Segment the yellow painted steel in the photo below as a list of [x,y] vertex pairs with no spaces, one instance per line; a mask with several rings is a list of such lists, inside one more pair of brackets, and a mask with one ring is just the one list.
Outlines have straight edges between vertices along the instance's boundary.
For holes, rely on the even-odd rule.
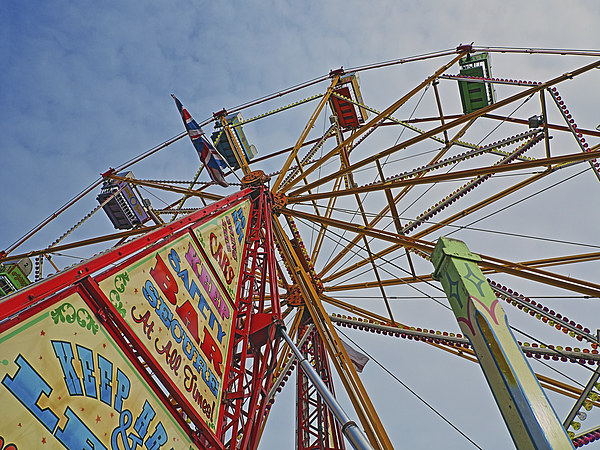
[[[312,252],[311,258],[314,262],[318,258],[322,244],[323,244],[327,228],[326,224],[320,227]],[[331,216],[334,210],[337,198],[332,198],[328,200],[328,203],[324,214],[326,218]],[[335,181],[333,190],[337,190],[341,184],[342,179],[340,178]]]
[[[299,138],[283,166],[277,178],[272,187],[272,192],[276,192],[280,186],[291,164],[297,156],[299,150],[318,117],[325,106],[339,80],[339,75],[335,75],[327,91],[319,103],[302,132]],[[298,178],[304,178],[303,176]]]
[[[407,140],[355,163],[347,168],[320,178],[290,193],[290,197],[296,196],[313,188],[324,184],[352,170],[355,170],[400,150],[443,132],[443,131],[457,126],[476,118],[483,116],[489,112],[500,108],[536,93],[542,90],[596,68],[600,64],[599,60],[571,72],[564,74],[525,90],[512,96],[466,115],[460,116],[456,119],[413,138]],[[447,68],[444,66],[444,70],[436,72],[435,76],[430,77],[426,80],[427,84],[437,78]],[[322,158],[323,162],[338,151],[340,146],[333,150]],[[373,119],[350,137],[349,140],[366,127],[375,123]],[[305,172],[304,176],[306,176],[316,169],[316,164]],[[383,117],[391,113],[390,109],[398,103],[396,103],[384,111]],[[424,86],[422,82],[418,87],[419,89]],[[462,52],[460,56],[465,56]]]
[[[600,252],[589,253],[573,255],[566,255],[543,259],[519,262],[518,264],[533,267],[546,267],[600,260]],[[383,286],[392,286],[415,283],[428,282],[432,280],[431,274],[421,274],[413,277],[394,278],[382,280]],[[378,283],[371,281],[369,282],[338,284],[331,286],[325,286],[324,292],[336,292],[350,290],[357,290],[376,287]],[[497,272],[491,269],[484,269],[483,273],[488,274]],[[383,256],[380,254],[376,254],[376,259]]]
[[221,200],[224,196],[206,192],[202,192],[198,190],[182,188],[163,183],[132,178],[126,178],[111,174],[105,178],[120,181],[124,181],[133,184],[142,186],[155,188],[176,193],[198,197],[213,201]]
[[225,119],[225,117],[221,117],[220,121],[224,131],[231,146],[235,157],[238,164],[242,170],[243,174],[246,175],[251,172],[245,154],[240,147],[238,143],[237,139],[230,126]]
[[[464,51],[440,68],[432,75],[394,103],[366,123],[354,132],[350,136],[321,158],[318,164],[315,164],[308,169],[303,176],[295,180],[295,185],[302,178],[304,178],[337,153],[349,143],[353,141],[383,119],[389,116],[409,100],[417,93],[449,68],[453,66],[459,59],[466,55],[469,51]],[[285,191],[289,190],[294,184],[287,185]],[[336,176],[328,176],[327,181],[336,178]],[[305,187],[298,190],[304,192],[309,190]],[[432,136],[439,133],[433,133],[429,136]],[[349,171],[348,167],[344,173]]]
[[[489,256],[478,254],[482,259],[480,266],[485,269],[489,269],[557,287],[593,297],[600,297],[600,285],[531,267]],[[361,226],[334,219],[317,216],[307,213],[283,208],[281,212],[288,215],[330,225],[339,228],[398,244],[398,248],[405,247],[412,248],[430,254],[433,250],[433,243],[382,230],[377,230],[369,227]]]
[[[512,193],[542,178],[552,172],[545,171],[504,190],[472,206],[468,207],[444,220],[430,226],[426,229],[417,233],[412,237],[419,239],[441,228],[467,216],[499,199]],[[323,277],[323,282],[328,282],[359,268],[369,262],[366,259],[347,266],[329,277],[324,278],[324,274],[330,270],[333,264],[328,264],[321,272],[318,276]],[[380,258],[402,247],[398,244],[395,244],[383,250],[374,255],[375,258]],[[380,217],[376,217],[374,221],[371,222],[370,226],[374,226]],[[339,253],[346,254],[350,244]],[[358,241],[358,236],[352,240],[353,245]],[[381,218],[387,212],[384,208]],[[400,192],[395,198],[396,201],[401,194]]]
[[273,220],[273,226],[274,236],[280,247],[282,256],[287,262],[292,271],[294,280],[299,286],[307,308],[330,356],[369,440],[375,449],[393,449],[392,444],[350,359],[330,320],[312,283],[311,277],[305,270],[293,249],[290,241],[286,235],[278,220]]
[[[333,192],[326,192],[311,194],[292,196],[288,197],[288,203],[296,203],[305,202],[311,200],[327,198],[331,196],[341,196],[399,187],[420,184],[428,184],[465,178],[469,177],[516,171],[551,165],[567,164],[576,162],[587,161],[600,158],[600,151],[592,151],[588,152],[564,155],[547,158],[542,158],[530,161],[517,162],[505,165],[499,165],[489,166],[435,175],[431,175],[419,178],[415,177],[404,180],[402,179],[396,180]],[[352,164],[351,169],[343,169],[338,172],[338,176],[342,176],[356,166]]]

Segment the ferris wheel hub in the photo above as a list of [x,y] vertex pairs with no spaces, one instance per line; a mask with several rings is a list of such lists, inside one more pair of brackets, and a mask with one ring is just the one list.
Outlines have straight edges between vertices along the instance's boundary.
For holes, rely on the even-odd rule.
[[261,170],[257,170],[249,173],[244,176],[241,181],[242,185],[242,189],[249,187],[262,185],[269,181],[270,178]]

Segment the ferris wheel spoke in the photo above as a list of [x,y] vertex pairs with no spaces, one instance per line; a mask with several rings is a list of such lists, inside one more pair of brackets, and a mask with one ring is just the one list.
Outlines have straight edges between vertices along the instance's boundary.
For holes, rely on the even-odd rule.
[[203,198],[214,202],[223,199],[224,196],[207,192],[203,192],[198,190],[182,188],[169,184],[132,178],[122,177],[115,174],[108,174],[105,178],[117,181],[130,183],[141,186],[156,188],[162,190],[185,195]]
[[[287,159],[284,164],[281,171],[272,186],[272,192],[277,192],[280,187],[282,182],[292,163],[297,158],[297,154],[312,127],[323,109],[327,104],[332,93],[340,78],[339,73],[333,77],[332,81],[326,93],[320,101],[317,107],[314,111]],[[304,175],[300,175],[296,180],[290,180],[287,186],[293,186],[299,179],[304,179]]]
[[[562,75],[522,91],[509,97],[465,115],[461,116],[456,119],[422,134],[391,147],[370,157],[364,159],[353,164],[349,167],[338,172],[321,178],[312,182],[305,186],[290,192],[290,197],[295,197],[317,186],[322,185],[330,181],[336,177],[344,174],[352,170],[363,167],[382,157],[386,156],[422,141],[430,137],[441,133],[445,130],[449,129],[512,103],[568,79],[573,78],[597,67],[599,63],[596,61],[573,71]],[[312,167],[303,175],[306,176],[311,172]],[[427,79],[428,83],[437,77],[437,76],[432,79]],[[332,152],[326,155],[327,158]]]
[[[327,227],[326,225],[321,225],[318,232],[314,245],[312,249],[311,258],[312,260],[316,260],[318,257],[323,244]],[[326,207],[324,216],[328,218],[333,214],[334,210],[337,200],[337,198],[330,198]],[[339,177],[335,182],[333,190],[337,190],[341,184],[342,180]]]
[[[324,283],[329,283],[345,275],[347,275],[355,271],[372,262],[379,260],[385,261],[384,257],[391,254],[395,251],[406,250],[405,246],[401,244],[394,244],[387,247],[368,257],[359,260],[351,264],[349,263],[344,266],[327,277],[322,278]],[[359,255],[355,252],[353,252],[355,257]]]
[[584,262],[595,261],[600,259],[600,252],[590,252],[588,253],[569,255],[556,256],[554,257],[541,259],[522,262],[523,265],[541,268],[541,267],[545,267],[568,264]]
[[[365,132],[381,121],[392,114],[421,90],[427,86],[446,70],[451,67],[467,54],[469,50],[462,50],[459,54],[448,63],[443,66],[404,96],[363,125],[337,146],[323,157],[323,161],[327,160],[337,153],[346,145],[355,140]],[[308,187],[312,188],[317,185],[320,185],[335,178],[335,175],[326,176],[324,180],[318,180],[309,184]],[[312,167],[307,170],[303,176],[298,178],[304,178],[314,171],[316,167]],[[422,140],[439,133],[431,133],[433,134],[424,133],[421,137]],[[294,195],[308,190],[306,186],[293,192]],[[342,173],[344,174],[350,171],[350,166]],[[288,186],[283,192],[287,192],[292,186]]]
[[[428,209],[422,213],[413,221],[406,225],[402,231],[405,233],[412,231],[419,226],[462,197],[468,194],[472,191],[491,178],[491,175],[478,176],[469,181],[465,184],[457,189],[451,194],[440,200]],[[542,135],[538,134],[527,141],[505,157],[496,163],[493,167],[503,166],[509,164],[515,160],[518,156],[523,154],[531,148],[542,139]]]
[[279,246],[282,257],[287,261],[287,266],[295,269],[290,273],[299,288],[315,325],[322,339],[341,380],[370,441],[377,448],[393,448],[392,444],[356,371],[324,308],[316,291],[311,277],[304,268],[278,220],[273,220],[273,227],[274,235]]
[[[334,292],[353,291],[374,288],[372,287],[377,287],[378,282],[370,281],[363,281],[365,282],[339,284],[335,285],[327,285],[323,288],[325,292]],[[429,282],[434,281],[429,273],[412,277],[398,278],[391,278],[380,281],[382,282],[380,283],[387,287]]]
[[473,213],[485,207],[490,205],[506,196],[515,192],[543,178],[552,173],[552,171],[547,170],[536,174],[518,183],[471,206],[466,207],[459,212],[449,217],[431,225],[426,229],[414,234],[415,239],[420,239]]
[[[375,332],[403,338],[409,337],[413,340],[423,342],[472,362],[479,364],[474,351],[471,348],[471,343],[464,337],[451,333],[436,331],[401,325],[389,325],[382,321],[378,323],[376,318],[369,321],[360,321],[335,314],[330,318],[336,325],[354,328],[364,331]],[[586,361],[591,357],[596,358],[592,361],[597,362],[598,354],[594,354],[577,351],[562,351],[558,353],[551,348],[532,347],[520,344],[523,351],[529,358],[538,358],[542,355],[561,356],[565,361],[569,360]],[[583,387],[576,387],[539,373],[535,373],[542,387],[567,397],[578,400],[584,391]],[[595,406],[600,406],[599,402],[593,401]]]
[[[177,207],[177,211],[172,215],[171,220],[172,221],[176,219],[180,211],[183,207],[186,201],[186,200],[190,198],[190,194],[185,194],[182,199],[178,202]],[[201,164],[201,165],[197,171],[193,179],[188,186],[189,190],[193,189],[194,186],[202,172],[204,168],[204,164]],[[206,204],[203,198],[201,198],[205,205],[206,207]]]
[[368,320],[375,320],[384,323],[390,324],[394,323],[398,324],[398,322],[394,322],[390,321],[390,319],[373,312],[373,311],[363,308],[357,306],[325,294],[321,292],[320,297],[324,302],[336,307],[344,310],[349,313],[358,315]]
[[517,263],[513,263],[488,256],[479,255],[483,257],[480,264],[483,269],[491,269],[497,272],[505,273],[533,281],[590,296],[595,298],[600,296],[600,285],[583,280],[565,276]]
[[[390,319],[393,324],[395,322],[390,304],[388,299],[377,267],[372,258],[373,253],[367,237],[363,234],[362,238],[365,249],[371,261],[371,267],[377,281],[379,290],[381,294]],[[366,215],[364,206],[358,194],[354,195],[364,226],[369,226],[369,222]],[[342,166],[349,164],[348,157],[344,152],[340,152],[340,156],[342,157]],[[354,178],[352,172],[347,173],[347,180],[350,186],[354,186]]]
[[121,239],[150,232],[158,228],[163,225],[154,225],[150,226],[146,226],[122,232],[115,233],[77,241],[40,250],[29,251],[25,253],[0,257],[0,262],[17,260],[28,257],[51,254],[75,248],[85,247],[96,244]]
[[[292,204],[299,203],[326,198],[333,196],[345,196],[369,192],[419,184],[431,184],[446,181],[452,181],[475,176],[493,175],[499,173],[513,172],[546,166],[561,165],[593,160],[600,157],[600,151],[591,151],[584,153],[578,153],[538,159],[502,165],[487,166],[475,168],[435,175],[431,175],[418,178],[400,179],[342,190],[335,192],[325,192],[310,194],[306,194],[288,197],[288,203]],[[342,176],[346,173],[343,169],[337,172],[337,176]]]
[[[534,281],[540,282],[594,297],[600,297],[600,286],[595,284],[530,267],[479,254],[483,258],[480,264],[483,269],[492,269]],[[395,248],[407,247],[423,251],[430,255],[433,244],[429,242],[415,239],[382,230],[376,230],[366,227],[347,223],[333,219],[326,219],[298,211],[293,211],[283,208],[282,212],[296,217],[300,217],[318,222],[325,222],[336,227],[377,238],[390,242],[395,242]]]
[[427,252],[431,252],[434,245],[430,242],[422,240],[417,240],[408,236],[403,236],[389,231],[377,229],[370,227],[353,223],[345,222],[341,220],[319,216],[297,210],[292,210],[285,207],[281,209],[281,213],[290,216],[309,220],[315,222],[324,224],[344,230],[350,231],[357,234],[364,235],[377,238],[387,242],[400,243],[405,246],[421,250]]
[[[558,256],[554,257],[528,261],[519,262],[519,264],[526,266],[539,268],[553,266],[561,266],[569,264],[600,260],[600,252],[592,252],[583,254]],[[381,283],[385,286],[393,286],[416,283],[429,282],[434,281],[429,273],[415,276],[382,280]],[[376,287],[378,283],[371,281],[367,281],[359,283],[351,283],[332,285],[328,284],[324,287],[325,292],[337,292],[341,291],[366,289]],[[483,274],[488,274],[497,273],[494,269],[483,269]],[[333,280],[328,278],[323,280],[324,283],[329,283]],[[350,271],[339,274],[340,276],[348,274]],[[382,258],[384,255],[378,254],[376,257]],[[361,267],[354,267],[354,271]],[[365,264],[366,261],[360,266]]]
[[[399,200],[402,193],[398,194],[394,197],[390,199],[391,189],[384,189],[388,203],[368,224],[369,227],[373,227],[383,219],[391,212],[392,218],[394,221],[398,234],[401,234],[399,230],[401,230],[400,218],[395,206],[395,205]],[[341,251],[336,254],[332,260],[325,265],[319,274],[320,277],[324,277],[338,262],[360,242],[362,236],[358,235],[349,242],[346,245]],[[381,169],[380,174],[381,179],[386,180]],[[337,200],[337,197],[332,198]]]

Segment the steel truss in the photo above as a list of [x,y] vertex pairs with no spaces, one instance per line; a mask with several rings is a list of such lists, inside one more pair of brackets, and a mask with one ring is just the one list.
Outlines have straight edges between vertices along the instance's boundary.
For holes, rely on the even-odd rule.
[[[4,315],[15,319],[19,312],[120,260],[249,195],[252,200],[250,235],[244,254],[232,363],[226,389],[222,447],[257,449],[276,392],[283,384],[272,385],[273,376],[284,376],[291,368],[288,349],[279,347],[274,325],[282,317],[291,317],[290,334],[300,340],[309,321],[316,328],[304,348],[332,390],[330,363],[337,374],[372,445],[380,450],[394,447],[332,323],[337,322],[359,329],[415,340],[473,362],[478,361],[466,338],[448,331],[438,331],[402,324],[398,302],[382,303],[404,288],[427,289],[432,284],[430,259],[437,237],[454,231],[479,213],[495,210],[506,199],[525,194],[575,164],[584,163],[600,180],[600,147],[585,141],[599,138],[600,132],[578,127],[556,87],[600,67],[599,52],[461,46],[454,50],[356,68],[356,72],[438,58],[444,60],[426,79],[379,111],[336,93],[345,72],[340,69],[306,84],[263,98],[269,101],[319,83],[328,83],[306,123],[300,123],[300,137],[286,149],[246,162],[236,141],[233,145],[245,179],[241,192],[228,197],[199,190],[178,188],[166,182],[135,180],[130,182],[189,198],[216,202],[198,212],[164,226],[151,226],[18,254],[14,250],[31,236],[31,232],[0,256],[0,261],[10,261],[25,256],[48,255],[78,247],[142,235],[88,261],[61,272],[16,294],[20,302],[3,303]],[[480,270],[487,276],[511,280],[489,282],[497,298],[560,332],[559,337],[574,338],[583,349],[543,343],[518,343],[527,357],[554,362],[569,361],[583,365],[598,365],[598,338],[591,330],[536,300],[532,293],[517,294],[513,281],[520,290],[534,286],[591,299],[600,297],[600,284],[571,269],[578,263],[598,263],[600,252],[528,254],[515,248],[513,259],[478,253]],[[450,110],[442,93],[442,85],[467,81],[464,77],[448,74],[462,58],[479,50],[493,53],[567,55],[594,58],[577,68],[539,82],[495,78],[468,78],[468,82],[512,88],[511,94],[470,114],[444,114]],[[340,431],[300,370],[298,374],[298,448],[344,448]],[[600,438],[598,427],[575,433],[578,407],[600,405],[598,393],[536,373],[543,387],[577,401],[564,425],[576,447]],[[514,117],[507,110],[530,98],[546,119],[558,110],[553,122],[541,121],[538,126],[493,142],[477,144],[467,141],[478,124],[490,122],[528,127],[527,117]],[[337,119],[320,135],[315,130],[333,97],[369,110],[373,116],[356,128],[341,130]],[[406,113],[401,109],[432,85],[435,97],[432,110],[423,119],[394,117]],[[387,161],[434,142],[428,161],[411,166]],[[412,136],[383,146],[371,142],[371,135],[396,127],[409,131]],[[419,210],[404,208],[419,188],[439,188],[445,184],[458,187],[433,198],[414,200]],[[284,155],[275,165],[282,168],[267,178],[251,171],[263,162]],[[377,297],[377,309],[342,296],[367,293]],[[562,148],[555,146],[550,132],[565,134],[573,145]],[[259,106],[262,99],[228,112]],[[117,180],[114,170],[103,175]],[[36,232],[57,216],[42,222]],[[172,205],[184,205],[181,196]],[[228,126],[225,133],[235,142]],[[276,263],[275,245],[281,262]],[[309,245],[308,233],[315,233]],[[248,122],[262,120],[260,115]]]
[[[296,449],[301,450],[345,450],[345,446],[340,426],[335,420],[333,415],[327,408],[325,403],[315,388],[311,383],[301,367],[297,368],[296,430]],[[325,384],[331,392],[335,393],[330,367],[326,350],[320,335],[316,332],[308,331],[310,335],[301,349],[305,357],[313,366]],[[305,317],[299,329],[299,337],[303,338],[310,323],[310,317]]]

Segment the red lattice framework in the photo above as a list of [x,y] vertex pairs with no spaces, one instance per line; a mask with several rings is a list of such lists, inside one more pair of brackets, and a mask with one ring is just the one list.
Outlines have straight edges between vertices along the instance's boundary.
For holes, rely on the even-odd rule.
[[271,373],[274,367],[279,340],[276,325],[281,317],[277,283],[274,248],[271,225],[271,196],[264,186],[258,186],[251,194],[252,205],[246,246],[244,253],[240,287],[238,293],[238,309],[234,337],[232,363],[224,397],[225,405],[222,438],[226,448],[236,448],[253,449],[258,446],[261,425],[267,403],[267,395],[272,382]]
[[[341,428],[329,410],[326,404],[300,366],[297,367],[297,450],[345,450]],[[328,388],[335,395],[333,382],[326,349],[318,332],[313,328],[310,335],[301,350],[305,357],[309,361]],[[311,322],[310,316],[307,314],[299,328],[299,339],[303,336]]]
[[[3,303],[0,308],[0,318],[4,319],[1,329],[5,329],[41,308],[45,299],[73,285],[83,284],[93,298],[103,297],[96,284],[89,278],[114,264],[112,271],[117,271],[124,259],[135,254],[145,254],[153,250],[168,238],[187,232],[188,227],[221,211],[245,198],[249,198],[252,203],[249,218],[248,234],[245,247],[236,304],[237,310],[231,366],[223,397],[224,407],[224,417],[220,434],[221,443],[202,431],[202,426],[190,426],[184,419],[190,412],[179,398],[169,397],[165,404],[173,413],[195,442],[202,448],[253,449],[257,448],[260,436],[260,429],[265,412],[267,393],[272,383],[271,375],[279,342],[276,324],[281,320],[271,223],[271,194],[263,186],[243,187],[241,192],[234,194],[184,218],[151,231],[140,237],[94,257],[41,282],[32,285],[20,291],[12,297],[13,301]],[[126,333],[128,344],[123,343],[123,350],[130,354],[135,364],[144,350],[131,333]],[[103,323],[108,319],[106,309],[101,307],[95,311]],[[148,372],[150,379],[158,375],[146,363],[142,369]],[[162,389],[154,385],[152,387],[161,398],[165,398]],[[162,381],[168,383],[165,378],[158,376]]]

